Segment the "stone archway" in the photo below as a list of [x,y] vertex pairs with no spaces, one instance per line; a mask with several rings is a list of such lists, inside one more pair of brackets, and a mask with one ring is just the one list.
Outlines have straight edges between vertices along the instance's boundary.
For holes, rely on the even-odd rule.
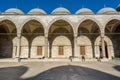
[[77,36],[78,38],[83,37],[84,39],[85,37],[84,42],[88,43],[88,45],[86,44],[82,45],[82,44],[81,43],[83,42],[77,41],[78,52],[79,51],[80,53],[80,45],[79,45],[80,43],[82,47],[83,46],[85,47],[85,50],[88,46],[89,44],[89,51],[86,52],[89,52],[89,54],[87,53],[85,56],[89,58],[91,58],[95,57],[95,53],[94,50],[95,52],[94,46],[94,42],[96,38],[100,35],[100,29],[98,25],[95,21],[88,19],[84,20],[86,21],[81,22],[81,24],[79,24],[79,26],[77,30],[78,35]]
[[84,47],[85,49],[86,50],[82,50],[83,51],[85,51],[84,54],[86,58],[93,58],[92,47],[92,45],[90,39],[86,36],[79,36],[77,39],[77,52],[78,52],[77,56],[80,57],[81,57],[83,52],[82,51],[81,53],[81,47]]
[[37,36],[37,37],[33,39],[31,46],[31,58],[43,58],[41,57],[45,56],[45,37],[43,36]]
[[105,35],[109,37],[111,40],[113,44],[114,50],[114,56],[116,57],[120,57],[120,36],[119,38],[120,34],[120,21],[117,19],[111,19],[110,22],[109,20],[107,24],[106,22],[105,31]]
[[[104,36],[104,43],[105,43],[105,58],[108,58],[111,59],[112,57],[114,57],[114,48],[113,47],[112,41],[110,40],[110,38],[106,36]],[[95,57],[100,57],[100,54],[103,54],[100,52],[100,46],[101,46],[101,37],[99,36],[96,38],[94,45],[95,46]],[[108,52],[106,53],[106,52]],[[106,55],[106,54],[108,54]],[[107,51],[106,51],[107,50]],[[108,56],[107,56],[108,55]]]
[[[36,38],[38,36],[44,36],[44,28],[42,24],[38,21],[33,19],[34,20],[31,20],[27,22],[26,21],[26,25],[25,23],[24,26],[22,28],[22,34],[21,32],[22,36],[25,36],[27,38],[28,42],[28,58],[33,58],[34,57],[35,59],[35,56],[33,56],[37,53],[36,52],[35,53],[32,45],[34,45],[31,43],[35,41],[33,41],[35,37]],[[38,46],[37,44],[36,48]],[[33,52],[33,53],[32,54],[32,52]],[[33,54],[34,54],[34,55],[33,55]]]
[[72,49],[70,40],[65,36],[57,36],[54,40],[52,44],[52,53],[51,57],[54,58],[69,58],[69,56],[72,56]]
[[13,50],[14,46],[13,45],[13,40],[12,42],[13,39],[16,35],[17,30],[15,25],[12,21],[8,20],[4,20],[0,22],[0,58],[13,58]]
[[[74,56],[74,35],[73,37],[74,34],[72,26],[66,21],[62,19],[56,21],[50,26],[48,35],[49,45],[49,56],[51,59],[52,55],[53,53],[54,55],[53,49],[52,51],[54,40],[59,37],[59,38],[63,38],[59,40],[62,40],[60,41],[64,43],[64,38],[66,41],[66,38],[64,37],[65,38],[59,36],[65,36],[67,37],[67,41],[71,41],[70,42],[69,46],[70,45],[72,49],[72,56]],[[64,45],[59,44],[58,46],[57,44],[57,47],[61,47],[62,48],[66,46]],[[63,56],[66,57],[64,56],[68,57],[70,55],[66,56],[68,55]],[[66,53],[67,52],[63,53],[66,54]],[[56,57],[58,57],[57,55]]]

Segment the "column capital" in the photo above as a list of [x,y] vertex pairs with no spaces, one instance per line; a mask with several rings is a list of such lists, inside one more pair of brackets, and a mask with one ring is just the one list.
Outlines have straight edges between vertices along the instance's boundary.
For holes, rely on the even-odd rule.
[[44,35],[47,39],[48,37],[48,33],[45,33],[45,35]]
[[104,33],[102,33],[99,35],[103,38],[104,37]]
[[17,37],[20,38],[21,38],[21,33],[17,33]]
[[74,33],[74,37],[77,37],[77,33]]

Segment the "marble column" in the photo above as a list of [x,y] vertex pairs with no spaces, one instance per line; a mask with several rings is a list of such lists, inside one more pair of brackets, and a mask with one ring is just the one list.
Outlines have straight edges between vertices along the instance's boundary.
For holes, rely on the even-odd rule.
[[45,58],[48,58],[48,34],[46,32],[45,37]]
[[77,55],[77,34],[74,34],[74,55],[72,56],[76,57]]
[[19,62],[20,60],[20,53],[21,49],[20,51],[21,41],[21,34],[19,32],[17,35],[18,40],[17,43],[17,53],[16,57],[18,60]]
[[105,48],[104,35],[104,30],[103,28],[100,36],[101,37],[101,41],[102,53],[102,57],[105,58],[106,57],[105,52]]

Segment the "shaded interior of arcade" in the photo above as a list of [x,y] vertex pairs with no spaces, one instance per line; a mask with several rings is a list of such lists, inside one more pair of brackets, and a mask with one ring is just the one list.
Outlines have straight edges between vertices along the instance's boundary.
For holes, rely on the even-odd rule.
[[79,26],[78,29],[77,44],[78,56],[81,55],[81,56],[84,55],[88,58],[92,58],[95,57],[93,58],[97,57],[95,55],[95,49],[96,45],[94,45],[94,43],[97,37],[100,36],[100,31],[99,27],[96,22],[93,21],[88,19],[88,20],[83,21]]
[[109,21],[106,26],[105,29],[105,35],[109,37],[112,42],[114,50],[115,56],[116,57],[120,57],[120,21],[115,19],[114,19],[110,21]]
[[13,39],[16,35],[16,26],[15,26],[13,22],[12,24],[12,22],[8,20],[3,20],[5,21],[1,21],[0,24],[0,58],[12,58],[13,54],[13,40],[12,42]]
[[41,23],[35,20],[31,20],[29,21],[24,25],[22,29],[21,40],[21,48],[20,57],[23,58],[33,58],[37,56],[39,57],[43,55],[44,53],[42,49],[44,49],[45,44],[44,39],[44,29]]
[[50,26],[48,35],[49,45],[49,57],[52,58],[50,57],[55,58],[66,58],[67,57],[68,58],[70,56],[74,56],[74,35],[72,27],[67,21],[63,20],[60,20],[56,21]]

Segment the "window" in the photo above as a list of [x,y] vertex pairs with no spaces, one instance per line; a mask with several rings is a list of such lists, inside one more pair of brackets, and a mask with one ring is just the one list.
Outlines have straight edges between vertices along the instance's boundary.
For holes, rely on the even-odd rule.
[[37,55],[42,55],[42,46],[37,46]]
[[80,55],[85,55],[85,46],[80,46]]
[[59,46],[59,55],[64,55],[64,47],[63,46]]

